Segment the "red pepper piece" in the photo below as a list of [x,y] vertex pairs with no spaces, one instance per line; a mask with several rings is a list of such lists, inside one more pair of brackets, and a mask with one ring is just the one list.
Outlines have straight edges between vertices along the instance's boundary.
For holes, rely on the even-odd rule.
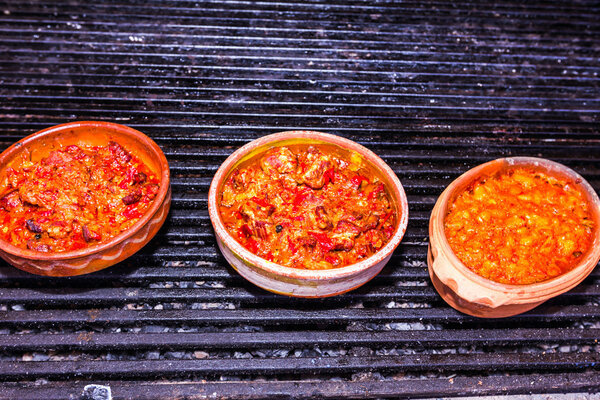
[[292,202],[294,206],[298,206],[300,205],[309,197],[310,193],[297,193],[294,198]]
[[137,170],[134,168],[128,168],[122,181],[120,182],[119,186],[122,190],[123,189],[127,188],[134,179],[137,174]]
[[245,247],[250,251],[255,254],[258,253],[258,244],[254,239],[250,238],[249,238],[246,243]]
[[142,215],[137,208],[138,207],[134,204],[131,205],[130,204],[122,214],[124,216],[129,219],[132,219],[141,217]]
[[328,234],[317,232],[308,232],[309,234],[317,240],[322,249],[326,252],[329,252],[332,248],[333,250],[334,245],[333,241],[326,235]]
[[323,175],[325,180],[325,184],[327,184],[329,182],[331,182],[333,184],[335,184],[335,172],[334,168],[330,168],[326,170]]
[[252,197],[251,200],[262,207],[268,208],[272,207],[274,207],[270,204],[264,199],[259,198],[255,196],[256,197]]
[[287,237],[288,247],[289,249],[292,254],[295,255],[297,252],[297,248],[292,241],[289,236]]
[[324,258],[325,261],[333,265],[334,266],[336,266],[340,264],[340,259],[339,257],[330,255],[326,255]]
[[380,193],[384,191],[384,185],[381,183],[379,183],[374,189],[370,194],[369,192],[368,199],[371,200],[375,200],[379,193]]
[[357,187],[364,181],[368,182],[369,184],[369,180],[365,177],[360,175],[357,175],[352,178],[351,177],[351,182]]
[[246,237],[246,238],[251,236],[252,234],[252,230],[249,226],[248,224],[244,224],[239,228],[238,233],[242,235],[240,236]]

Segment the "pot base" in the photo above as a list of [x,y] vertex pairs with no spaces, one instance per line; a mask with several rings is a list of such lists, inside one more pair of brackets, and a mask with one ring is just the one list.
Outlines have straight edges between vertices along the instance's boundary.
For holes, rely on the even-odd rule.
[[435,288],[442,298],[453,308],[465,314],[481,318],[500,318],[512,316],[531,310],[544,302],[542,301],[524,304],[512,304],[499,306],[494,308],[486,306],[482,304],[467,301],[462,298],[450,287],[441,282],[435,273],[433,266],[433,257],[430,246],[428,250],[427,260],[429,273],[431,280]]

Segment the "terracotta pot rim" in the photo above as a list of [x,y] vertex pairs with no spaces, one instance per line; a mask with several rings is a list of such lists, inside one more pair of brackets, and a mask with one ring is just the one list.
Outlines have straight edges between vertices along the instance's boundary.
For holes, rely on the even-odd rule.
[[[586,277],[596,265],[600,257],[600,246],[596,245],[600,242],[600,226],[595,228],[595,237],[590,249],[578,264],[568,272],[548,280],[536,283],[520,285],[499,283],[481,276],[466,267],[455,254],[447,240],[444,227],[445,215],[449,201],[463,185],[463,179],[469,183],[480,177],[482,171],[491,167],[495,167],[499,170],[513,166],[531,166],[547,171],[551,174],[561,175],[577,180],[581,188],[585,191],[596,214],[600,215],[600,199],[590,184],[578,173],[560,163],[546,159],[534,157],[510,157],[496,159],[477,166],[469,170],[454,180],[444,191],[438,200],[439,210],[438,216],[433,223],[433,230],[436,234],[436,240],[441,252],[448,258],[454,269],[471,281],[484,287],[499,292],[505,292],[516,297],[511,303],[520,303],[543,297],[548,299],[573,287]],[[589,260],[595,258],[595,263]],[[463,177],[469,177],[468,181]]]
[[160,188],[151,206],[137,222],[125,231],[105,242],[96,245],[73,251],[54,253],[45,253],[19,248],[0,238],[0,250],[17,257],[30,260],[55,261],[71,260],[81,258],[100,253],[128,239],[143,227],[158,212],[170,189],[170,173],[168,163],[164,154],[160,148],[153,140],[143,133],[127,126],[115,123],[102,121],[76,121],[49,127],[27,136],[12,145],[0,154],[0,165],[4,164],[18,154],[24,145],[30,145],[41,139],[66,130],[83,127],[103,128],[117,134],[135,138],[144,143],[152,150],[152,155],[159,161],[160,169]]
[[[246,144],[230,155],[217,171],[210,186],[208,201],[210,218],[218,238],[232,251],[245,262],[272,274],[287,278],[318,281],[336,279],[354,275],[372,267],[383,260],[391,254],[399,244],[406,230],[408,222],[408,203],[403,187],[395,173],[383,160],[370,150],[357,143],[339,136],[316,131],[297,130],[281,132],[264,136]],[[399,200],[397,206],[402,215],[398,222],[395,233],[385,246],[370,257],[357,263],[342,267],[325,270],[306,270],[283,266],[264,259],[252,253],[236,241],[227,231],[221,219],[218,207],[217,195],[223,179],[227,176],[232,167],[247,154],[266,145],[286,141],[292,139],[303,139],[333,144],[348,150],[356,151],[380,171],[393,186],[390,190],[394,192],[394,196]]]

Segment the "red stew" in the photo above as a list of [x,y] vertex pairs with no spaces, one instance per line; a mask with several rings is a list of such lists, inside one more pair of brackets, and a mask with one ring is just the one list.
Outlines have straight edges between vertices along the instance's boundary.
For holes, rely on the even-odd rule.
[[514,284],[529,284],[553,278],[574,268],[591,246],[595,226],[587,198],[571,179],[552,176],[528,168],[514,168],[474,183],[456,198],[450,208],[445,220],[445,233],[451,247],[463,264],[481,276],[501,283]]
[[254,158],[230,174],[222,188],[220,212],[227,231],[248,250],[268,260],[284,266],[306,269],[327,269],[349,265],[371,256],[386,244],[394,234],[398,217],[395,206],[390,199],[386,185],[372,167],[356,153],[351,154],[331,145],[292,145],[285,147],[278,147]]
[[64,252],[83,248],[106,241],[131,227],[147,210],[158,192],[160,182],[156,175],[141,161],[116,142],[110,142],[105,147],[71,145],[59,150],[53,151],[46,157],[37,162],[24,159],[7,170],[4,180],[0,184],[0,237],[18,247],[43,252]]

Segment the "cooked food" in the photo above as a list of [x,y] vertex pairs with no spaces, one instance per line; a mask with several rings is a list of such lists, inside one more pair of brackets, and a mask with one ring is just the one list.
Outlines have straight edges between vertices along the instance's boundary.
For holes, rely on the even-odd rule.
[[277,147],[255,157],[231,172],[222,188],[220,203],[220,213],[227,231],[249,251],[277,264],[302,269],[327,269],[349,265],[371,256],[386,244],[394,234],[399,216],[395,205],[391,200],[385,184],[375,169],[356,153],[351,153],[332,145],[293,144],[289,146]]
[[482,276],[497,282],[509,284],[529,284],[544,281],[565,273],[574,268],[590,248],[596,227],[591,212],[591,206],[585,195],[572,179],[549,175],[531,168],[517,167],[476,181],[457,197],[451,205],[445,219],[445,233],[451,248],[465,266]]
[[76,250],[104,242],[128,229],[144,214],[158,193],[160,180],[146,165],[119,144],[111,140],[105,147],[68,145],[64,148],[50,152],[48,156],[34,163],[26,156],[8,168],[0,185],[0,237],[15,246],[41,252],[62,252]]

